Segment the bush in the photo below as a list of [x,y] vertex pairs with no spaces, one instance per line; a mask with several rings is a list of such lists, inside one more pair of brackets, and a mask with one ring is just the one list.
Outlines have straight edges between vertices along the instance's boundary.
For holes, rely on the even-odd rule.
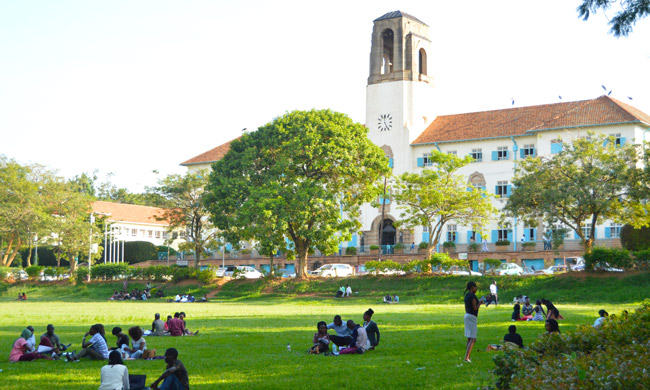
[[563,388],[624,389],[645,388],[648,380],[647,368],[650,363],[650,355],[646,354],[650,340],[650,327],[646,326],[650,318],[650,301],[646,300],[636,313],[619,317],[613,315],[599,328],[583,326],[572,332],[566,332],[559,334],[544,335],[532,343],[527,350],[508,350],[494,357],[495,368],[493,372],[497,378],[495,385],[499,389],[540,388],[549,388],[548,378],[553,378],[553,384],[561,383]]
[[178,253],[174,248],[162,245],[161,246],[157,246],[157,251],[160,252],[165,252],[165,253],[169,252],[169,255],[175,255]]
[[45,267],[41,266],[31,266],[26,268],[25,267],[25,271],[28,275],[30,279],[38,279],[38,278]]
[[124,247],[124,259],[127,264],[132,264],[148,260],[157,260],[158,256],[158,248],[153,244],[149,242],[141,241],[134,241],[132,242],[125,242]]
[[371,250],[378,250],[381,248],[377,245],[370,245],[369,248]]
[[405,245],[403,243],[399,242],[394,246],[395,251],[396,250],[400,250],[405,248]]
[[394,261],[390,260],[384,260],[382,261],[369,261],[365,263],[366,270],[369,272],[374,272],[378,273],[381,272],[398,271],[402,271],[402,265]]
[[0,280],[6,280],[13,279],[13,273],[12,268],[8,267],[0,267]]
[[77,267],[77,268],[74,274],[74,277],[78,284],[86,281],[88,277],[88,271],[89,273],[88,267]]
[[527,248],[534,247],[536,246],[536,242],[524,242],[522,245],[522,247]]
[[423,241],[424,242],[419,243],[418,246],[419,249],[428,249],[429,244],[428,243]]
[[650,227],[645,227],[638,229],[633,228],[632,226],[627,224],[622,227],[620,233],[620,241],[623,248],[632,251],[641,251],[646,249],[650,249]]
[[455,242],[451,241],[447,241],[443,243],[443,248],[448,248],[446,249],[452,248],[456,248],[456,246]]
[[478,252],[480,249],[480,244],[475,242],[469,244],[469,251],[474,252]]
[[350,246],[346,248],[345,253],[347,255],[356,255],[357,253],[357,248],[355,247],[350,247]]
[[501,260],[497,259],[496,259],[487,258],[483,260],[483,263],[485,267],[485,272],[487,273],[488,271],[492,273],[494,273],[497,268],[501,265]]
[[634,265],[632,258],[627,250],[620,249],[596,247],[592,249],[592,252],[585,254],[585,269],[600,269],[608,267],[613,267],[617,268],[630,269]]
[[499,240],[495,242],[495,245],[501,246],[505,246],[510,245],[510,241],[508,240]]
[[646,250],[639,251],[635,253],[634,254],[634,255],[636,262],[637,267],[641,269],[647,269],[650,265],[650,249],[644,249]]
[[[47,246],[38,246],[38,266],[57,266],[56,260],[55,247]],[[29,248],[25,248],[20,251],[21,257],[27,260]],[[32,254],[31,261],[33,265],[35,262],[35,256],[36,252],[35,248],[32,248]],[[69,262],[62,258],[60,262],[62,266],[69,266]]]

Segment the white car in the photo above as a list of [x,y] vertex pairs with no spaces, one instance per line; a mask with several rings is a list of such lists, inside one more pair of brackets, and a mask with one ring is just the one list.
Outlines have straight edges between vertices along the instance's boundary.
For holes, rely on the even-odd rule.
[[[262,273],[253,267],[249,266],[237,266],[239,267],[235,267],[240,271],[237,273],[237,277],[242,277],[248,279],[258,279],[262,277]],[[231,276],[233,275],[231,272]]]
[[501,266],[496,269],[496,273],[499,275],[520,275],[524,274],[524,271],[522,267],[515,263],[502,263]]
[[326,264],[311,273],[315,276],[328,277],[346,277],[354,275],[354,268],[347,264]]
[[471,276],[469,275],[476,276],[481,276],[481,273],[470,270],[465,269],[458,266],[452,266],[447,270],[447,274],[452,275],[460,275]]
[[223,267],[219,267],[215,272],[215,276],[217,277],[232,276],[233,271],[238,267],[232,266],[225,266]]
[[565,273],[568,271],[567,266],[563,265],[556,265],[546,268],[548,269],[544,269],[534,272],[539,275],[542,274],[551,275],[556,274]]

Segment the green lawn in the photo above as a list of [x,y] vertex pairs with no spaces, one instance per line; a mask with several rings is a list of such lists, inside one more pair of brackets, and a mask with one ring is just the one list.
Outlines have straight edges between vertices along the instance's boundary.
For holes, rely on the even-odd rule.
[[[70,363],[59,361],[43,361],[9,364],[8,357],[11,345],[26,325],[33,325],[40,336],[49,322],[54,324],[62,341],[79,350],[82,337],[92,323],[104,323],[110,347],[115,341],[109,330],[114,326],[128,327],[138,325],[149,328],[155,312],[165,316],[176,311],[186,311],[189,330],[201,330],[198,337],[148,337],[148,348],[156,348],[159,354],[174,346],[189,372],[192,389],[225,389],[234,387],[249,389],[395,389],[418,388],[441,389],[474,389],[491,382],[492,353],[484,352],[486,345],[500,341],[510,324],[511,305],[483,308],[479,315],[479,334],[471,365],[461,364],[465,346],[462,320],[464,309],[460,304],[445,303],[429,304],[419,295],[410,302],[406,292],[400,304],[383,305],[378,297],[361,295],[349,299],[279,296],[260,296],[250,284],[242,284],[239,288],[244,293],[253,291],[254,298],[239,299],[234,292],[238,288],[228,287],[212,303],[178,304],[159,302],[105,302],[87,294],[78,302],[60,286],[48,297],[47,288],[28,289],[34,299],[26,302],[11,301],[15,287],[4,290],[0,303],[4,316],[0,330],[0,353],[5,356],[0,364],[2,388],[19,390],[48,389],[98,389],[101,362]],[[374,319],[380,327],[381,343],[377,350],[362,355],[329,357],[306,354],[318,320],[330,322],[335,314],[362,322],[362,314],[369,306],[375,310]],[[597,310],[604,307],[611,313],[634,309],[637,296],[628,303],[590,304],[557,304],[566,319],[560,323],[563,331],[594,322]],[[164,369],[164,360],[126,362],[130,373],[147,375],[150,384]],[[517,325],[526,345],[543,333],[543,323],[519,322]],[[405,281],[413,291],[419,291],[414,281]],[[460,298],[463,288],[455,288],[452,295]],[[465,279],[456,279],[453,285],[463,284]],[[287,343],[291,344],[292,352],[287,352]]]

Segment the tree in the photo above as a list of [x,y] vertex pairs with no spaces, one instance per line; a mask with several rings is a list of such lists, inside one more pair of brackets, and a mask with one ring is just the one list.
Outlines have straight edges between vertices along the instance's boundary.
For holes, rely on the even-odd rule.
[[195,172],[189,172],[184,175],[170,175],[160,180],[158,187],[154,190],[167,201],[167,207],[157,219],[169,221],[169,233],[180,229],[187,232],[189,242],[187,245],[193,248],[195,255],[194,267],[199,267],[200,258],[206,248],[212,245],[216,235],[216,231],[208,218],[208,210],[204,201],[204,189],[208,182],[208,173],[205,171]]
[[208,188],[210,194],[207,199],[215,224],[219,229],[230,231],[245,238],[255,234],[257,242],[265,239],[259,232],[274,232],[272,242],[280,235],[289,241],[298,261],[297,274],[300,279],[306,276],[308,253],[313,247],[327,254],[337,251],[339,242],[350,239],[352,233],[358,231],[360,224],[358,220],[360,206],[379,195],[378,178],[389,171],[387,159],[382,151],[367,138],[367,129],[343,114],[327,110],[311,110],[288,113],[231,143],[229,152],[223,159],[214,164]]
[[489,196],[483,189],[468,187],[467,178],[457,173],[459,169],[471,162],[471,157],[461,158],[454,155],[433,150],[429,159],[433,164],[433,169],[424,169],[419,173],[405,173],[395,179],[393,186],[393,198],[401,211],[399,224],[408,228],[419,226],[427,226],[429,233],[429,249],[431,253],[440,241],[442,230],[445,224],[451,221],[467,226],[484,226],[496,211],[492,204]]
[[544,218],[549,226],[560,222],[577,233],[584,245],[586,252],[590,253],[595,237],[596,225],[606,220],[625,221],[638,226],[646,226],[649,222],[648,206],[642,201],[647,191],[644,187],[643,170],[637,167],[639,160],[638,146],[633,144],[617,145],[615,137],[597,136],[591,134],[590,138],[582,138],[563,144],[563,150],[551,159],[544,157],[529,158],[521,162],[516,171],[513,180],[514,190],[505,207],[505,211],[511,215],[516,214],[533,226],[539,217]]
[[[609,22],[611,27],[610,31],[615,37],[628,36],[637,20],[639,20],[650,14],[650,0],[620,0],[620,9],[616,14]],[[615,1],[609,0],[582,0],[582,4],[577,7],[578,15],[587,21],[591,13],[596,13],[600,8],[604,11],[610,8]]]

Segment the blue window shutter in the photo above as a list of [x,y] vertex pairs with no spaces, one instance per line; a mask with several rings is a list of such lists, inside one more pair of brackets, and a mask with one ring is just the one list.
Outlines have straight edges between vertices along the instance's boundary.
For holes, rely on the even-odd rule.
[[458,243],[459,233],[460,232],[456,232],[454,239],[454,241],[453,242],[457,244]]
[[476,237],[476,242],[482,242],[482,238],[479,232],[478,234],[477,232]]
[[491,233],[492,238],[491,242],[495,242],[498,241],[498,231],[496,230],[492,230]]
[[497,161],[498,159],[498,152],[496,151],[492,151],[492,161]]
[[229,243],[227,243],[226,246],[226,250],[230,251],[231,249],[232,251],[232,245]]
[[607,238],[611,238],[611,228],[609,227],[605,227],[605,237]]
[[506,196],[509,197],[511,196],[512,192],[512,187],[511,185],[507,185],[506,188]]
[[625,137],[620,137],[620,146],[621,146],[625,145],[626,139]]
[[389,158],[389,167],[392,168],[393,168],[393,159],[391,158]]
[[604,147],[608,145],[609,141],[610,140],[606,139],[603,141],[603,145]]
[[532,241],[536,241],[537,239],[537,235],[536,230],[538,229],[531,229],[532,231]]
[[467,231],[467,243],[470,243],[471,241],[472,235],[472,231]]
[[507,235],[508,241],[512,241],[511,242],[513,241],[512,236],[512,230],[508,230]]
[[350,242],[348,246],[355,247],[357,246],[357,234],[353,234],[352,236],[352,240]]
[[576,239],[580,239],[580,238],[577,232],[575,230],[574,233],[574,238]]
[[532,155],[530,156],[535,157],[536,155],[536,148],[533,148],[532,151]]
[[498,194],[498,187],[500,186],[496,185],[495,184],[495,188],[494,193],[497,194]]
[[428,243],[429,241],[429,233],[427,232],[423,232],[422,235],[422,242],[424,242]]
[[418,157],[417,160],[417,166],[419,167],[423,167],[424,165],[424,160],[423,162],[424,158],[422,157]]
[[554,154],[560,153],[563,149],[563,144],[561,143],[551,143],[551,153]]
[[510,158],[510,156],[509,151],[505,151],[505,160],[509,160]]
[[520,158],[524,159],[523,158],[525,157],[524,153],[525,149],[520,149]]

